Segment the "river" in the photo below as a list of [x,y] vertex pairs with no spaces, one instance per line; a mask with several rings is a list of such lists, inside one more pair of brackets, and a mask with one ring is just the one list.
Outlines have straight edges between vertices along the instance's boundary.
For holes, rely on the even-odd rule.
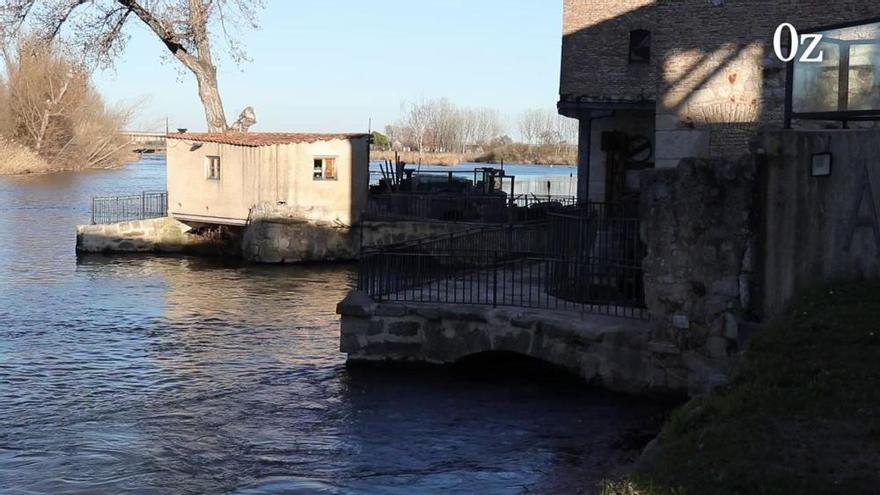
[[1,494],[392,493],[580,493],[636,454],[636,448],[661,414],[661,406],[596,391],[567,381],[512,380],[440,370],[348,370],[338,348],[338,320],[334,307],[356,280],[350,265],[268,267],[188,257],[122,256],[75,257],[75,224],[87,221],[90,195],[164,189],[164,162],[153,159],[115,170],[0,178],[0,490]]

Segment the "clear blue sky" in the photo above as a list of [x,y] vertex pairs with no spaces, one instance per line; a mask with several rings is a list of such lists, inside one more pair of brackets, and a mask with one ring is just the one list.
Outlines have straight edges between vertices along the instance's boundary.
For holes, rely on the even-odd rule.
[[[260,14],[262,29],[241,34],[252,60],[238,67],[223,59],[218,78],[228,119],[232,122],[244,106],[254,105],[259,123],[252,131],[363,131],[372,116],[374,130],[396,120],[402,101],[446,97],[458,105],[494,107],[512,119],[525,108],[552,108],[557,100],[561,38],[562,2],[558,0],[321,0],[267,0],[267,9]],[[166,114],[173,126],[201,130],[206,127],[193,76],[179,72],[174,61],[162,63],[162,46],[140,24],[131,24],[132,40],[113,71],[96,74],[95,83],[108,101],[133,101],[146,97],[146,103],[132,127],[163,127]],[[513,124],[508,132],[516,135]]]

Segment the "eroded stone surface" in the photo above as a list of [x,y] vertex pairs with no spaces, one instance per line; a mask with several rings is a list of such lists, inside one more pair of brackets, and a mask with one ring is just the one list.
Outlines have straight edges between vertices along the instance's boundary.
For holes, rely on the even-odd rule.
[[[666,372],[653,370],[652,350],[649,346],[650,329],[647,321],[576,313],[467,305],[382,303],[377,305],[361,292],[353,291],[336,309],[342,316],[340,349],[349,355],[349,361],[397,361],[452,364],[467,356],[492,351],[511,352],[540,359],[564,368],[592,383],[614,390],[635,393],[684,394],[686,382],[666,380]],[[674,365],[682,368],[680,358]]]

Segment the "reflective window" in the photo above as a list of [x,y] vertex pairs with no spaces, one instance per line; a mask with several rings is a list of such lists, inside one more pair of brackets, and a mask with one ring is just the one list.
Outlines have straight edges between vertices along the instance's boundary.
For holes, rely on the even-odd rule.
[[[804,62],[799,59],[809,48],[809,43],[802,44],[798,55],[793,63],[792,82],[792,116],[796,118],[829,118],[852,119],[880,117],[880,22],[818,32],[823,38],[813,55],[821,51],[824,57],[822,62]],[[836,116],[828,113],[841,114]]]

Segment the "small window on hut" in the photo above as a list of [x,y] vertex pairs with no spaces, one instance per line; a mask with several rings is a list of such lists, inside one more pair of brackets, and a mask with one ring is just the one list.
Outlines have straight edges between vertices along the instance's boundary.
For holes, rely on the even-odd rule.
[[629,63],[634,64],[645,64],[650,63],[651,41],[651,32],[647,30],[638,29],[630,32],[629,51]]
[[216,156],[207,156],[206,159],[206,179],[211,180],[220,180],[220,157]]
[[336,180],[336,176],[335,157],[324,157],[322,158],[314,158],[313,167],[313,180]]

